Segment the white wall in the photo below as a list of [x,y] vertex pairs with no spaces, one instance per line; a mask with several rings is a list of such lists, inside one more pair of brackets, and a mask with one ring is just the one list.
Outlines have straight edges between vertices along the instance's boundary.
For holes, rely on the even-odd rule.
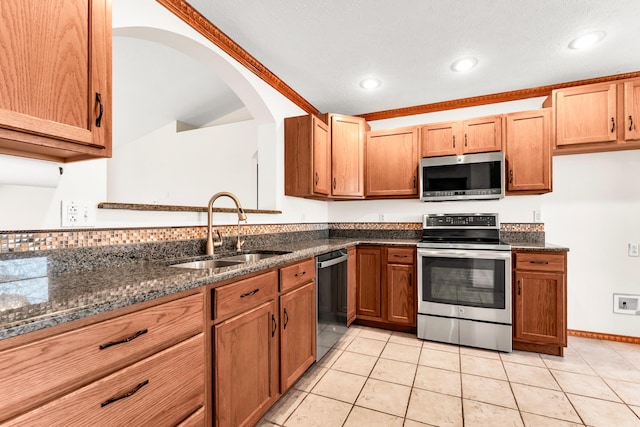
[[[640,258],[627,257],[627,242],[640,242],[640,162],[640,150],[627,151],[553,157],[553,193],[537,196],[510,196],[498,201],[423,203],[416,200],[398,200],[330,203],[329,211],[330,221],[379,221],[381,213],[387,222],[402,221],[420,222],[423,213],[499,212],[501,222],[533,222],[533,210],[542,211],[547,241],[570,248],[568,255],[568,328],[573,329],[634,336],[640,336],[640,317],[613,313],[613,293],[627,293],[640,295]],[[381,129],[460,119],[539,108],[543,98],[534,99],[372,122],[371,129]]]

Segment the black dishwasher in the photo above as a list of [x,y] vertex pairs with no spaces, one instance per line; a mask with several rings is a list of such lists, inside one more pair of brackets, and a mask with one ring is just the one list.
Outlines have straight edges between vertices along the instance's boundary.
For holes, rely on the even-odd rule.
[[347,265],[348,253],[343,249],[316,256],[317,322],[316,361],[320,360],[347,331]]

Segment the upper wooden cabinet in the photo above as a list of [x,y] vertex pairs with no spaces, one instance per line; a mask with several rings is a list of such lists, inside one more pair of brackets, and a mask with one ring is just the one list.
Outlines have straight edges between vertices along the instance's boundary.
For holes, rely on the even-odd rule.
[[328,125],[315,116],[310,115],[295,117],[285,118],[285,195],[303,197],[328,197],[331,193],[331,144]]
[[502,116],[487,116],[461,121],[430,124],[421,127],[421,157],[430,157],[448,155],[459,155],[471,153],[498,151],[502,150]]
[[616,84],[606,83],[558,90],[554,93],[556,112],[556,148],[583,144],[607,142],[615,142],[617,138],[616,128],[617,124],[616,109]]
[[588,85],[553,91],[551,98],[544,105],[552,104],[555,112],[555,138],[553,154],[571,154],[640,148],[640,130],[637,123],[637,119],[640,115],[640,79],[634,79],[623,81]]
[[551,176],[551,114],[550,109],[543,109],[509,114],[505,116],[505,148],[506,170],[506,189],[509,194],[540,194],[552,191]]
[[330,127],[331,145],[332,196],[338,198],[364,198],[364,148],[365,132],[369,130],[369,126],[363,118],[332,114],[328,114],[328,122]]
[[419,164],[418,149],[418,127],[409,127],[396,129],[373,131],[367,133],[365,156],[366,160],[365,178],[365,196],[370,197],[418,197],[418,168]]
[[0,44],[3,48],[0,74],[0,153],[65,162],[111,156],[111,3],[107,0],[70,0],[62,2],[36,2],[24,0],[3,0],[0,22]]
[[624,83],[624,107],[623,116],[624,138],[625,141],[635,141],[640,140],[640,79],[635,79]]

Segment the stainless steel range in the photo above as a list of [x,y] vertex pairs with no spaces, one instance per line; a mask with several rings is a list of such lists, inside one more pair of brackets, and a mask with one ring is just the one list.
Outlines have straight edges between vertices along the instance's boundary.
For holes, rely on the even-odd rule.
[[500,242],[498,214],[428,214],[423,216],[423,239],[418,245],[418,308],[417,331],[418,337],[423,339],[510,352],[512,348],[512,338],[511,247]]

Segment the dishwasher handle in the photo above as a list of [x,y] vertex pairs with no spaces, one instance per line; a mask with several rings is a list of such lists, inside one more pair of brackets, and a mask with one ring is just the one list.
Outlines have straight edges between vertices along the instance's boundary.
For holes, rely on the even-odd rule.
[[325,261],[317,262],[317,268],[320,269],[326,268],[343,262],[348,260],[348,254],[344,254],[341,256]]

